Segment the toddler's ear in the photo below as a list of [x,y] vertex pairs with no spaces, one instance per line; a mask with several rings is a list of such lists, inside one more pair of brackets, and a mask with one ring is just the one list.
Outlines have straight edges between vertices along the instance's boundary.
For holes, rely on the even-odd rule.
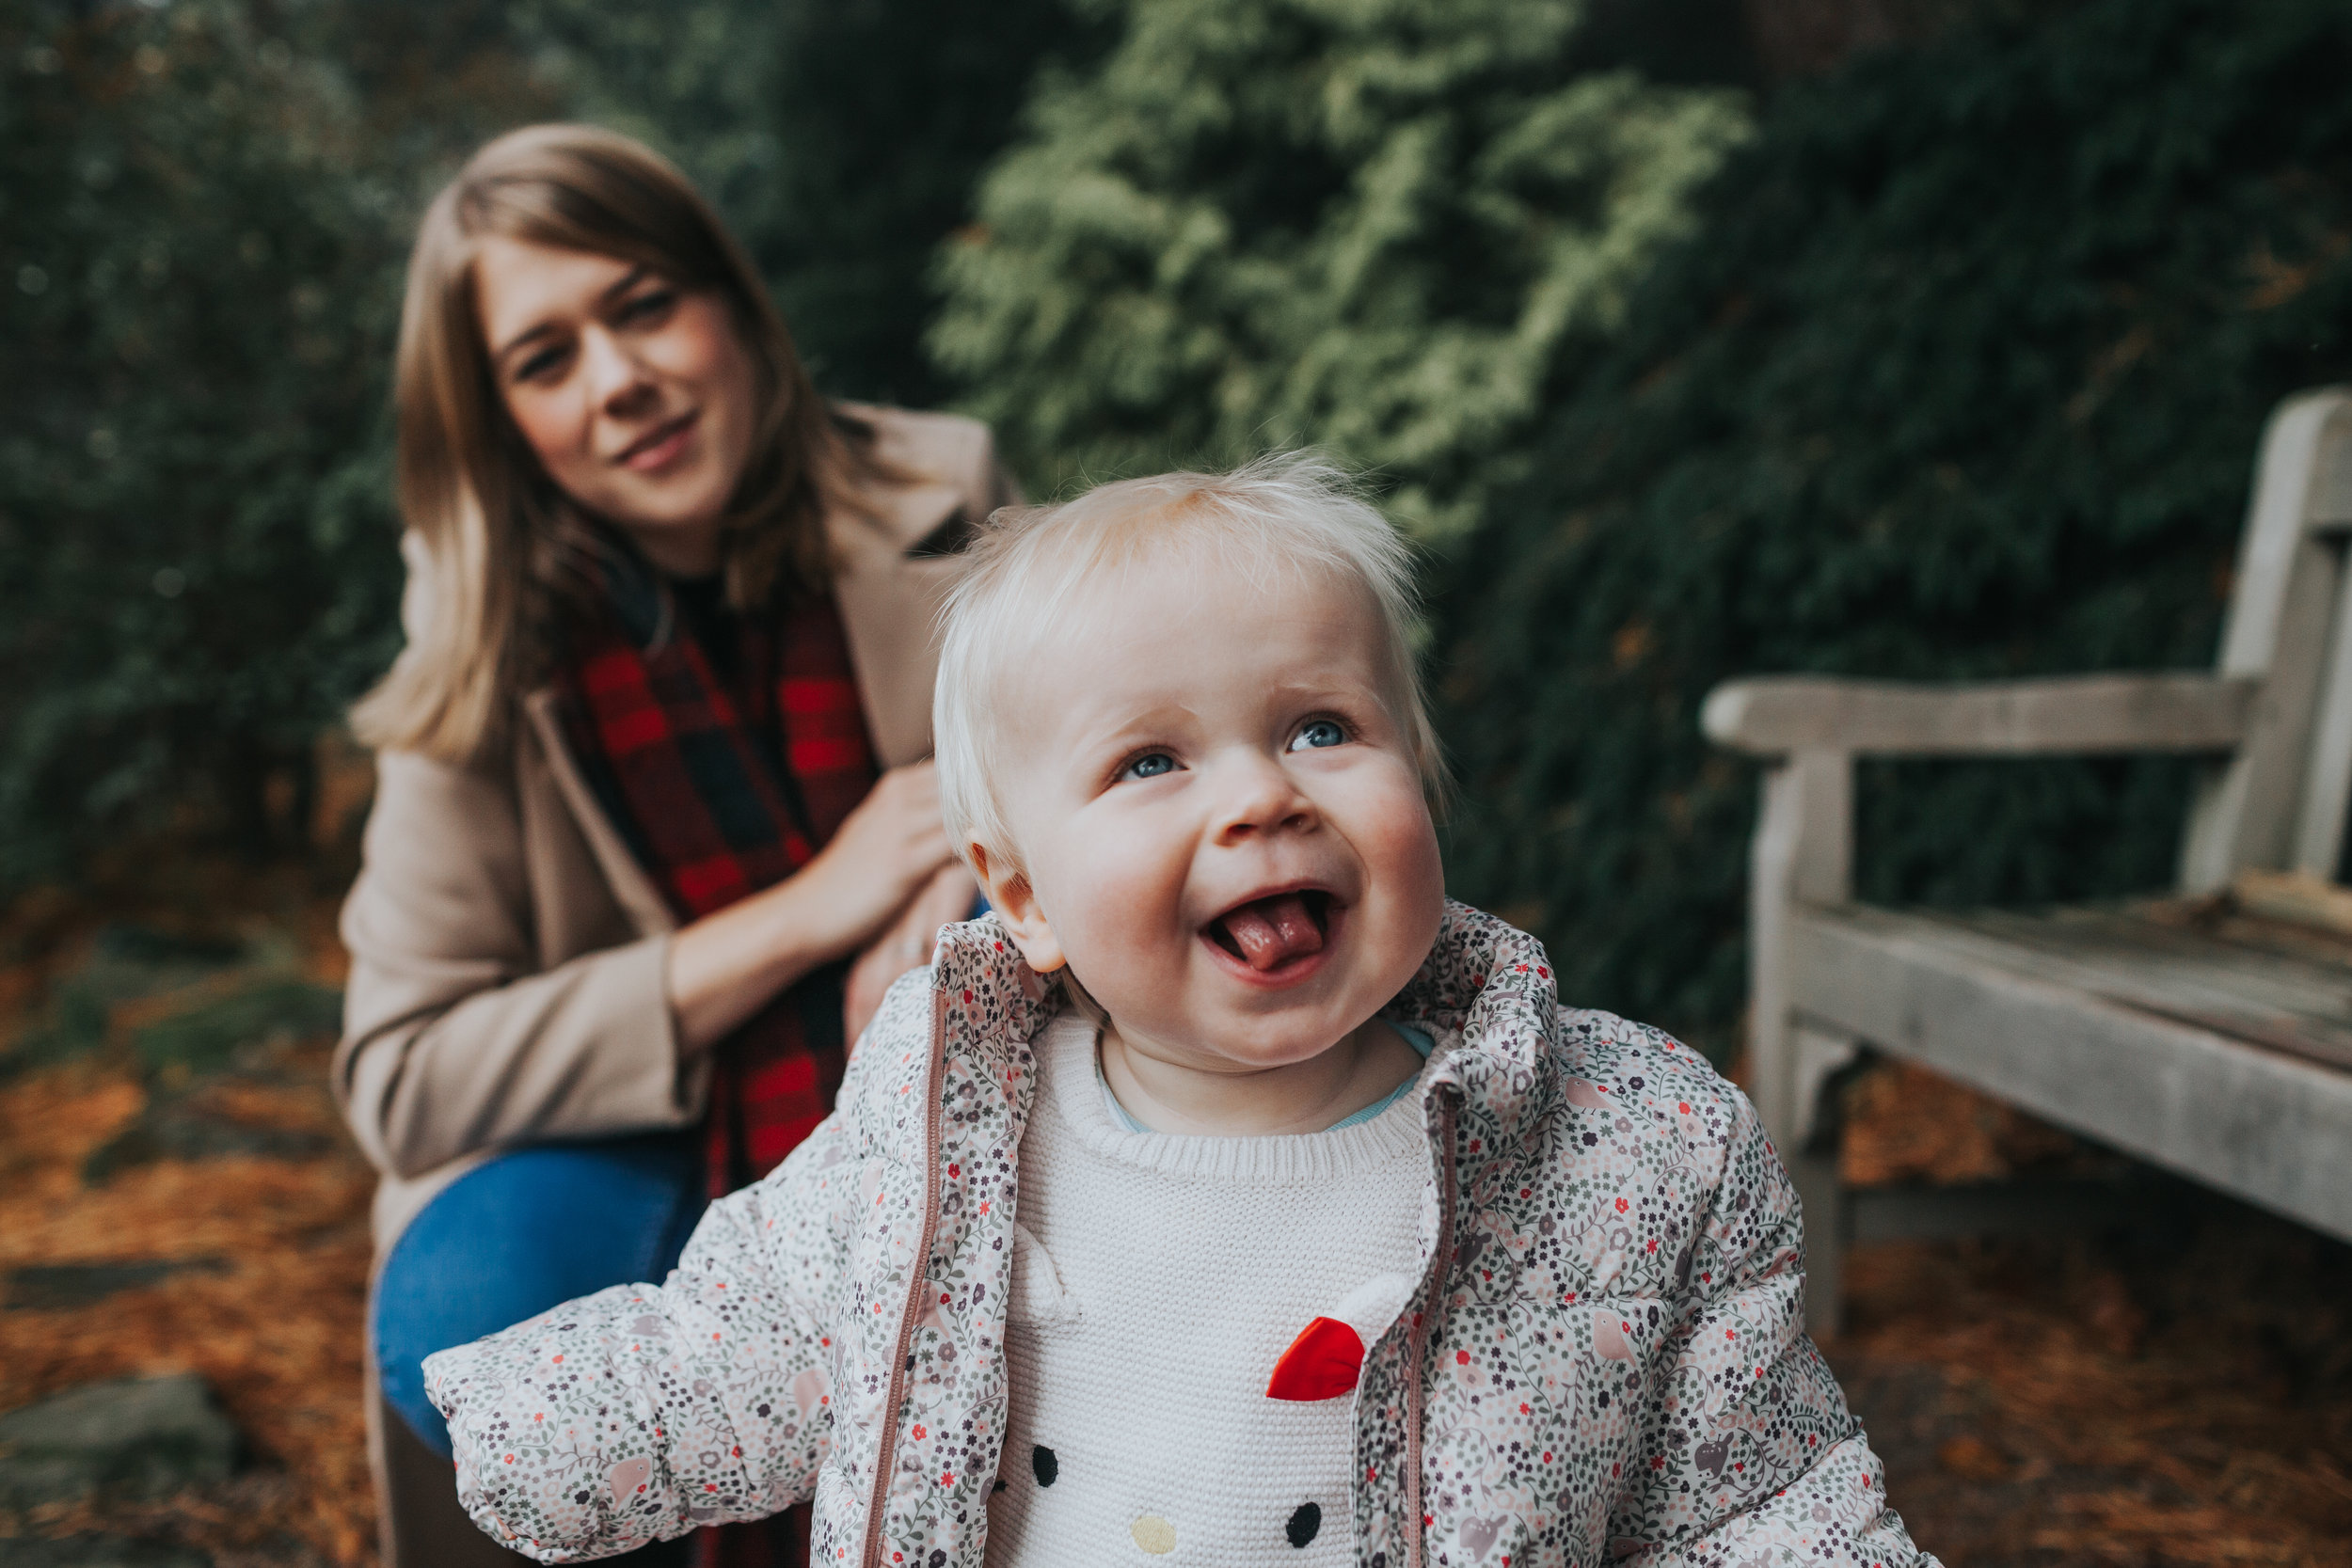
[[1025,960],[1039,974],[1049,974],[1065,967],[1067,960],[1026,877],[1001,864],[992,864],[985,849],[976,844],[971,847],[972,863],[994,911],[1009,930]]

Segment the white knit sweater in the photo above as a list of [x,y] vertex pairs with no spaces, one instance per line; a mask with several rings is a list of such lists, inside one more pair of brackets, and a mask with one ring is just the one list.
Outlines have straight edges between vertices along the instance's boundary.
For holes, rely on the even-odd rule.
[[1022,1144],[1009,1360],[1010,1419],[989,1520],[989,1568],[1088,1568],[1161,1560],[1172,1565],[1343,1564],[1352,1557],[1353,1392],[1311,1402],[1269,1399],[1267,1381],[1286,1349],[1317,1316],[1346,1322],[1367,1345],[1391,1323],[1408,1292],[1429,1159],[1418,1090],[1362,1125],[1307,1135],[1222,1138],[1126,1132],[1113,1122],[1097,1085],[1093,1026],[1067,1012],[1039,1040],[1040,1090]]

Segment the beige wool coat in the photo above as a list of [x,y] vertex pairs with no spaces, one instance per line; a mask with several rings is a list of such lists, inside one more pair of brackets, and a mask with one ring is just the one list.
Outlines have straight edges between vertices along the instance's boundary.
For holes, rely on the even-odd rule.
[[[360,873],[343,909],[341,931],[352,959],[332,1085],[360,1148],[382,1174],[373,1217],[379,1259],[435,1193],[494,1152],[532,1142],[686,1128],[701,1118],[707,1086],[707,1056],[683,1048],[665,991],[666,952],[675,919],[591,794],[562,736],[548,689],[524,695],[507,754],[489,766],[457,767],[399,751],[381,753]],[[874,490],[862,510],[834,509],[824,519],[836,561],[834,585],[870,735],[885,768],[928,755],[933,673],[932,616],[955,569],[948,554],[965,528],[1017,499],[984,426],[961,417],[853,407],[876,428],[878,456],[920,483]],[[411,637],[429,609],[414,592],[403,605]]]

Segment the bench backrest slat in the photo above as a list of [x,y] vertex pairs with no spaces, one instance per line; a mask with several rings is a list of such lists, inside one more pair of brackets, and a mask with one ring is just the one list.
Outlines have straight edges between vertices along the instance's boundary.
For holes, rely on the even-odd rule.
[[2330,388],[2283,402],[2265,427],[2222,641],[2220,674],[2261,680],[2264,689],[2246,738],[2234,756],[2202,780],[2184,839],[2180,882],[2186,893],[2217,891],[2241,869],[2301,867],[2333,875],[2352,784],[2352,615],[2341,602],[2352,595],[2344,566],[2343,536],[2352,526],[2352,388]]
[[2338,564],[2336,602],[2319,682],[2314,723],[2289,866],[2332,880],[2341,863],[2348,803],[2352,803],[2352,575],[2340,549],[2333,554]]

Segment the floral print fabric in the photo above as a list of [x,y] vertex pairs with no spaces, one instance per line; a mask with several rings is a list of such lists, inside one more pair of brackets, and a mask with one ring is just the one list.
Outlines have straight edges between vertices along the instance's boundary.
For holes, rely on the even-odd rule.
[[[1356,1401],[1355,1559],[1372,1568],[1577,1562],[1909,1566],[1925,1561],[1884,1500],[1883,1473],[1825,1363],[1802,1331],[1803,1242],[1793,1192],[1748,1102],[1694,1053],[1650,1028],[1559,1006],[1541,944],[1487,915],[1451,904],[1436,951],[1391,1012],[1463,1043],[1427,1069],[1430,1163],[1411,1303],[1367,1354]],[[485,1530],[542,1561],[583,1560],[814,1497],[813,1561],[870,1567],[979,1568],[1008,1400],[1004,1354],[1019,1146],[1036,1076],[1030,1046],[1055,999],[986,918],[946,931],[935,964],[896,986],[853,1060],[835,1114],[771,1176],[713,1206],[667,1284],[614,1288],[426,1361],[428,1386],[452,1425],[461,1500]]]

